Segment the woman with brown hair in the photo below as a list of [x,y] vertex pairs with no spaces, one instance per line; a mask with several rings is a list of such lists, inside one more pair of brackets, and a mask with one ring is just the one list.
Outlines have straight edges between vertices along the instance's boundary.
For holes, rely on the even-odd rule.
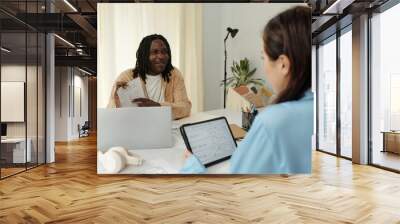
[[[264,28],[263,37],[263,54],[265,71],[267,78],[274,90],[276,97],[273,104],[269,106],[256,117],[250,130],[233,154],[230,160],[230,173],[263,174],[278,174],[311,173],[311,138],[313,131],[313,94],[311,90],[311,8],[298,6],[285,11],[270,20]],[[207,171],[194,155],[189,155],[181,172],[186,173],[201,173]]]

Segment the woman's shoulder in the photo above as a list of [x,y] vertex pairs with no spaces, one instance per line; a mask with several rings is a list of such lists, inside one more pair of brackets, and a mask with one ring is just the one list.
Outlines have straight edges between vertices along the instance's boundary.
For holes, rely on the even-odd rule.
[[312,122],[313,116],[313,102],[306,100],[300,100],[296,101],[292,101],[278,104],[274,104],[269,106],[262,111],[257,117],[258,120],[266,126],[275,128],[291,126],[295,125],[299,125],[304,122]]

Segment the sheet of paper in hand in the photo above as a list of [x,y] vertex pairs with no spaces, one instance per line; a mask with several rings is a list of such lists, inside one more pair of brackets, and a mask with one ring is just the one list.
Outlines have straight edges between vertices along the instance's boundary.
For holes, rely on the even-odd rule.
[[126,88],[124,88],[120,87],[117,91],[118,96],[120,100],[121,106],[122,107],[134,107],[138,105],[136,103],[132,103],[132,99],[133,100],[137,98],[144,98],[145,96],[142,89],[140,82],[141,81],[137,82],[137,80],[132,80],[128,82]]

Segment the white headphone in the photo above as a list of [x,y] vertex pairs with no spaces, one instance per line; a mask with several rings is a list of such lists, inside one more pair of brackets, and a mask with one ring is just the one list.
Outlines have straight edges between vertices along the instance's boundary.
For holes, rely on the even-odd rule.
[[121,147],[113,147],[108,150],[108,151],[104,153],[100,151],[98,155],[100,163],[102,163],[103,166],[105,170],[109,173],[117,173],[126,167],[126,165],[134,165],[138,166],[142,164],[144,160],[137,155],[129,155],[128,151],[125,148]]

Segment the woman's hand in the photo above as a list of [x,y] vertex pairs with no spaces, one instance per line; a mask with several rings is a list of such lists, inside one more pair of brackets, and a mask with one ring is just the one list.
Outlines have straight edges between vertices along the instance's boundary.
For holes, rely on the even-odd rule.
[[187,149],[185,149],[184,156],[185,160],[186,159],[193,154]]
[[132,103],[136,103],[139,107],[154,107],[161,106],[160,103],[158,103],[147,98],[137,98],[133,100],[132,99]]

